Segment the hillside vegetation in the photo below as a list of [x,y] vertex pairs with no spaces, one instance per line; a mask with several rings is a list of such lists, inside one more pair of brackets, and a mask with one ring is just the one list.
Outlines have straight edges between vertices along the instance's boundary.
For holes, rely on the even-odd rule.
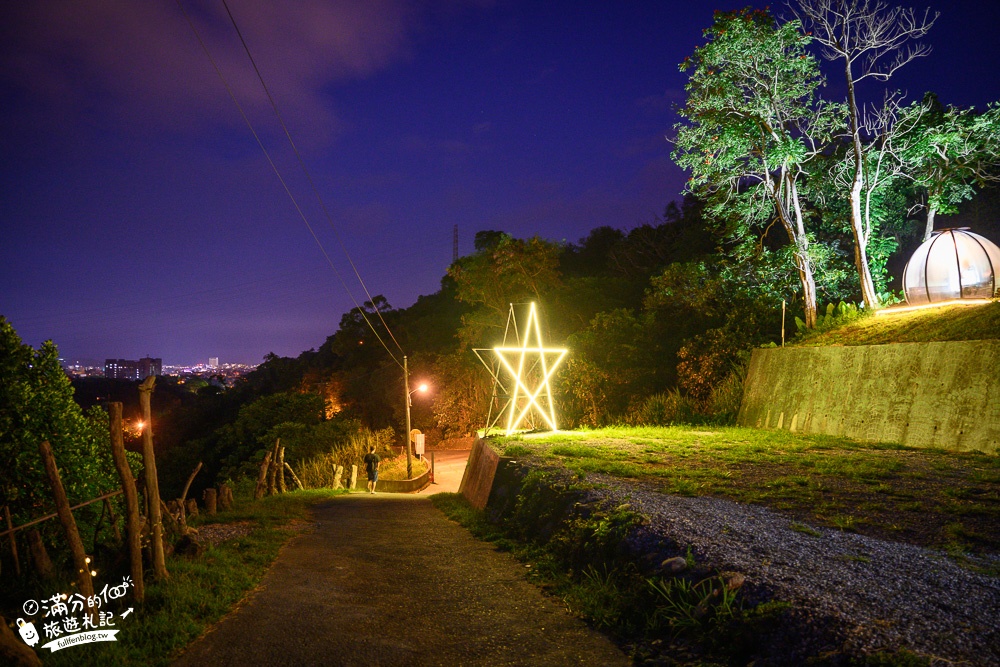
[[871,345],[898,343],[1000,339],[1000,300],[984,305],[956,305],[932,309],[898,312],[884,311],[878,315],[863,317],[832,328],[826,328],[799,337],[789,344],[800,346]]

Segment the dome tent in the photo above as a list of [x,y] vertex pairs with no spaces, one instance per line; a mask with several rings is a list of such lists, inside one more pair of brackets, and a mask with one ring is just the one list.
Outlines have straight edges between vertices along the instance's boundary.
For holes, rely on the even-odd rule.
[[993,298],[1000,287],[1000,248],[987,239],[964,228],[938,230],[914,252],[903,271],[903,285],[907,303],[914,305],[958,299]]

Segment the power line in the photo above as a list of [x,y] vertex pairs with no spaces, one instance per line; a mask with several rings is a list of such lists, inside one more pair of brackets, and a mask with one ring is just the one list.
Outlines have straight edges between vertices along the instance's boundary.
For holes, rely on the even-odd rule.
[[226,0],[222,0],[225,8],[233,26],[261,84],[263,89],[305,176],[338,242],[354,273],[387,332],[402,354],[402,349],[378,308],[347,249],[327,207],[295,143],[292,138],[285,122],[248,46]]
[[211,54],[189,15],[180,0],[176,0],[177,4],[207,57],[211,63],[229,95],[286,193],[326,260],[366,322],[394,362],[402,368],[403,365],[387,345],[369,319],[340,274],[295,197],[292,193],[255,129],[220,68]]

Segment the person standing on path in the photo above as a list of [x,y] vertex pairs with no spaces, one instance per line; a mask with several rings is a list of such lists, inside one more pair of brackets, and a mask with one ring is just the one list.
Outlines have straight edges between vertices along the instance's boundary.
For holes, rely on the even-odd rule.
[[380,462],[380,457],[375,452],[375,446],[371,446],[368,454],[365,455],[363,459],[366,467],[368,478],[368,492],[374,494],[377,481]]

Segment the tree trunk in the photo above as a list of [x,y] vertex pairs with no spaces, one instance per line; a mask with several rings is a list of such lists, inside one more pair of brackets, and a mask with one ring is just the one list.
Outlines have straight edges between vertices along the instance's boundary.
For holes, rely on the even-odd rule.
[[83,544],[64,489],[51,446],[47,440],[39,442],[39,449],[52,489],[58,515],[71,550],[79,593],[85,597],[90,597],[94,595],[93,585],[89,560],[85,552]]
[[10,546],[11,554],[15,569],[15,572],[18,577],[21,575],[21,569],[17,546],[12,520],[8,505],[4,505],[4,514],[7,527],[9,531],[8,535],[10,542]]
[[928,202],[927,209],[927,214],[925,230],[923,237],[923,241],[925,242],[931,238],[931,235],[934,230],[936,212],[936,208]]
[[54,567],[45,547],[44,542],[38,530],[32,529],[26,533],[28,548],[33,564],[35,571],[41,579],[46,580],[51,579],[54,575]]
[[145,425],[142,435],[145,486],[149,511],[152,560],[155,579],[160,580],[168,578],[169,574],[166,568],[163,541],[163,530],[160,498],[153,440],[151,412],[151,397],[156,376],[148,376],[139,387],[140,397],[140,404]]
[[199,511],[196,499],[192,498],[187,500],[184,506],[188,515],[194,517],[198,516]]
[[863,299],[866,308],[873,310],[879,306],[878,300],[867,259],[867,238],[861,211],[861,196],[864,178],[864,149],[861,139],[860,121],[850,60],[845,60],[845,70],[854,162],[854,170],[849,198],[851,227],[855,248],[855,263]]

